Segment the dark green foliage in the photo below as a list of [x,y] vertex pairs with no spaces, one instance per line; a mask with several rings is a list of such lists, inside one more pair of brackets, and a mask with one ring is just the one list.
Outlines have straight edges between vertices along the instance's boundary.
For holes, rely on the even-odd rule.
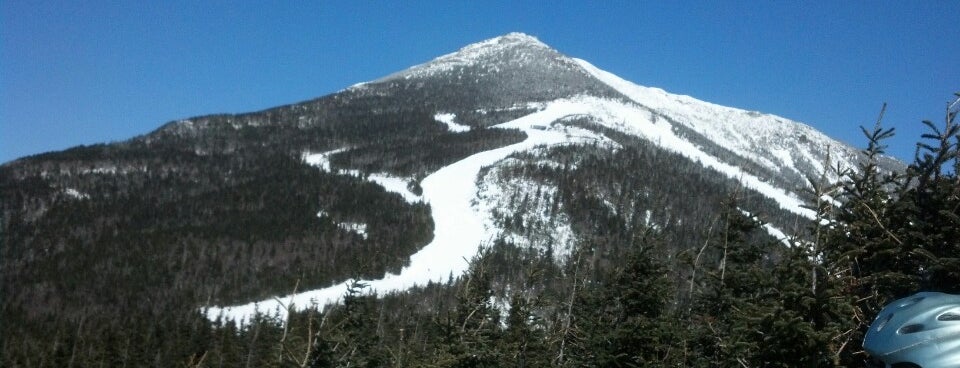
[[[284,156],[266,156],[247,160],[244,167],[230,167],[230,160],[220,169],[238,178],[201,178],[191,185],[181,181],[188,178],[148,174],[144,178],[121,176],[112,180],[125,180],[124,191],[90,191],[91,199],[58,199],[43,206],[44,215],[33,222],[22,216],[13,216],[5,233],[4,264],[6,303],[31,306],[32,313],[49,313],[43,306],[59,310],[67,309],[74,316],[111,310],[128,311],[135,308],[166,309],[164,302],[184,306],[271,296],[275,290],[289,289],[299,277],[307,288],[346,278],[357,270],[342,264],[342,259],[363,259],[367,276],[398,270],[406,258],[429,240],[431,229],[427,206],[411,206],[377,186],[355,178],[327,174]],[[316,212],[323,209],[340,221],[360,221],[372,225],[369,239],[363,240],[337,228],[329,219],[317,219]],[[92,290],[83,285],[113,285],[117,287]],[[381,212],[359,211],[359,207],[377,207]],[[186,191],[172,194],[168,187]],[[147,299],[157,299],[156,303],[143,303]]]
[[943,130],[928,122],[924,122],[933,132],[922,137],[927,140],[918,144],[918,155],[902,177],[882,175],[877,168],[877,159],[885,147],[881,142],[893,134],[893,129],[881,130],[879,122],[872,131],[863,129],[869,141],[866,154],[870,159],[861,166],[859,172],[847,173],[843,193],[845,202],[838,211],[836,225],[825,234],[830,245],[825,253],[825,263],[831,264],[839,282],[852,300],[846,307],[856,324],[852,328],[853,344],[838,351],[839,360],[847,365],[863,359],[855,343],[860,341],[871,318],[888,302],[921,291],[960,292],[960,262],[956,262],[960,249],[960,234],[956,225],[960,206],[957,195],[960,189],[956,171],[948,171],[950,166],[956,167],[958,159],[955,143],[960,132],[955,123],[957,101],[948,106]]
[[693,265],[694,269],[702,269],[701,273],[694,273],[690,281],[692,304],[690,313],[692,340],[691,348],[707,362],[711,362],[719,366],[755,365],[760,363],[757,357],[762,349],[762,338],[757,327],[770,306],[766,300],[777,298],[772,289],[774,281],[770,274],[770,263],[767,259],[773,249],[769,241],[748,241],[758,229],[760,224],[740,212],[736,201],[728,200],[723,205],[724,209],[718,221],[718,235],[715,240],[709,240],[700,251]]
[[503,333],[501,345],[502,349],[500,367],[515,367],[519,368],[548,366],[549,362],[544,321],[534,313],[538,300],[530,300],[524,293],[518,292],[512,296],[508,315],[506,321],[506,329]]
[[491,275],[488,266],[490,259],[487,252],[481,252],[471,263],[470,268],[459,283],[456,298],[456,305],[451,316],[444,321],[440,321],[444,335],[438,365],[444,367],[470,368],[499,367],[501,352],[496,343],[500,338],[500,321],[501,317],[492,302],[493,293],[491,285]]
[[643,239],[625,249],[622,255],[624,262],[613,269],[605,271],[580,291],[574,299],[573,328],[578,331],[578,338],[571,346],[567,366],[636,367],[660,363],[669,356],[673,345],[671,332],[662,316],[666,315],[670,289],[669,279],[665,277],[665,268],[655,257],[654,253],[658,248],[651,240]]
[[[318,333],[319,349],[324,349],[324,345],[333,344],[330,353],[335,367],[381,367],[387,365],[387,358],[383,349],[382,334],[378,329],[378,309],[383,307],[376,300],[375,296],[365,294],[366,285],[355,280],[350,283],[347,292],[344,296],[342,305],[329,312],[330,316],[327,322],[332,326]],[[320,350],[317,354],[325,354]]]
[[938,129],[934,123],[923,121],[932,132],[922,136],[928,141],[918,143],[918,152],[915,162],[908,170],[908,177],[915,185],[902,194],[903,199],[899,202],[906,221],[905,237],[918,245],[915,251],[923,262],[923,270],[919,272],[921,279],[920,283],[924,289],[956,293],[960,293],[960,179],[957,175],[960,168],[960,124],[955,120],[960,109],[960,95],[947,108],[943,129]]

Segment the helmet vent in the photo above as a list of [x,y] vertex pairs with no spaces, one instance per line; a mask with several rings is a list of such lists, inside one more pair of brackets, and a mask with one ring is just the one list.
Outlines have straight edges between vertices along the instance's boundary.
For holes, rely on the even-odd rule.
[[898,331],[899,334],[909,334],[918,332],[923,330],[924,329],[924,325],[920,324],[912,324],[900,328]]
[[937,317],[938,322],[939,321],[960,321],[960,313],[954,312],[947,312],[943,314]]
[[877,331],[881,331],[892,318],[893,316],[892,312],[891,314],[889,314],[880,322],[878,324],[876,328]]
[[902,308],[910,306],[919,302],[925,299],[925,297],[923,296],[919,296],[919,297],[910,298],[910,299],[905,301],[898,306]]

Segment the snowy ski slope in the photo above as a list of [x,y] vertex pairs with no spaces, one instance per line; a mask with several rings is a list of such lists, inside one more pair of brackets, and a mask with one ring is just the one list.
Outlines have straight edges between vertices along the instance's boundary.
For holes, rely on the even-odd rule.
[[[629,98],[632,102],[583,95],[544,103],[527,104],[539,111],[493,127],[519,129],[528,135],[523,142],[475,154],[436,171],[422,181],[423,196],[417,196],[405,189],[407,180],[376,174],[366,178],[383,186],[386,190],[399,193],[410,202],[424,201],[430,204],[435,227],[432,241],[411,257],[409,265],[396,274],[387,274],[376,280],[361,280],[380,296],[430,282],[445,282],[450,276],[457,277],[467,270],[468,260],[501,233],[488,214],[490,203],[479,203],[478,174],[483,167],[496,164],[514,153],[551,145],[585,144],[601,141],[616,149],[617,143],[593,131],[560,124],[566,118],[586,116],[596,123],[614,130],[646,139],[669,151],[677,153],[754,191],[775,201],[782,209],[813,220],[814,215],[794,193],[776,186],[706,152],[697,145],[675,133],[670,122],[657,117],[667,117],[674,122],[685,125],[720,146],[775,171],[790,171],[802,174],[800,165],[822,170],[821,160],[824,146],[836,151],[833,159],[845,166],[854,167],[855,150],[831,139],[805,125],[774,116],[715,105],[686,96],[674,95],[659,89],[639,86],[600,69],[585,61],[571,58],[570,62]],[[259,312],[286,317],[286,308],[300,309],[338,302],[346,292],[349,280],[328,287],[240,305],[206,308],[206,314],[211,320],[221,316],[243,323]],[[386,78],[412,78],[475,63],[498,50],[505,41],[526,43],[534,47],[547,47],[534,38],[519,33],[482,42]],[[454,133],[470,129],[455,122],[456,114],[440,111],[433,117]],[[329,156],[338,151],[303,156],[305,161],[329,171]],[[485,198],[497,198],[498,187],[483,187]],[[787,238],[780,230],[770,227],[766,230],[779,239]]]

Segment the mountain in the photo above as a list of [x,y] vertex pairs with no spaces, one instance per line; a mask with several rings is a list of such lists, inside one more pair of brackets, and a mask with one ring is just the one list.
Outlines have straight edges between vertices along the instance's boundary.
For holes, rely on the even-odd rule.
[[[298,308],[338,301],[358,279],[382,296],[453,282],[471,269],[470,257],[486,249],[496,254],[494,294],[503,298],[530,279],[519,265],[545,261],[558,270],[589,248],[596,268],[616,267],[623,252],[645,234],[654,233],[666,245],[661,253],[678,280],[687,277],[678,256],[705,246],[729,198],[737,198],[737,209],[765,224],[755,241],[782,242],[811,223],[816,215],[804,206],[816,179],[839,180],[834,168],[853,170],[865,159],[857,149],[832,139],[806,125],[772,115],[721,106],[625,81],[582,60],[568,57],[528,35],[513,33],[467,46],[423,64],[316,99],[246,114],[204,116],[170,122],[150,133],[121,142],[80,147],[23,158],[0,166],[4,245],[0,253],[4,321],[14,321],[15,335],[27,338],[45,321],[85,321],[105,327],[143,323],[144,318],[204,311],[211,320],[227,318],[250,322],[256,311],[280,315],[292,302]],[[903,164],[884,158],[884,170],[903,170]]]
[[[798,219],[813,219],[814,213],[804,207],[803,191],[822,174],[836,182],[837,174],[827,166],[855,170],[861,157],[859,150],[825,136],[807,125],[771,115],[725,107],[647,87],[638,86],[581,60],[564,56],[531,36],[514,33],[466,46],[460,50],[371,82],[356,84],[340,94],[402,98],[412,105],[427,107],[437,121],[469,131],[473,129],[519,129],[527,137],[524,141],[494,150],[480,152],[432,172],[418,172],[409,182],[422,175],[423,200],[431,205],[435,227],[433,240],[417,252],[402,270],[369,279],[369,286],[381,294],[399,291],[463,273],[469,265],[466,261],[482,247],[500,239],[555,255],[558,263],[571,253],[582,236],[569,216],[556,211],[582,199],[563,198],[557,180],[557,168],[576,169],[584,158],[570,149],[617,157],[624,145],[646,146],[652,144],[671,157],[662,162],[675,168],[651,167],[644,171],[668,172],[676,169],[676,160],[690,161],[717,186],[740,186],[759,195],[751,212],[764,213],[771,235],[783,241]],[[630,198],[643,191],[648,196],[670,196],[661,188],[685,173],[679,172],[645,188],[636,185],[636,178],[616,178],[631,181],[632,188],[604,182],[582,187],[578,195],[603,203],[603,209],[632,222],[642,215],[646,226],[661,221],[666,228],[689,214],[654,213],[655,206]],[[290,304],[305,306],[335,302],[348,290],[350,279],[332,286],[281,298],[273,297],[234,307],[209,309],[211,319],[223,313],[241,321],[257,312],[275,312]],[[375,169],[405,174],[386,165]],[[606,169],[610,162],[593,162]],[[548,172],[531,175],[525,172],[544,170]],[[390,156],[404,156],[402,152],[392,151]],[[338,155],[349,155],[349,151],[336,150]],[[495,115],[505,112],[516,114],[505,117]],[[886,161],[888,167],[897,167],[896,162]],[[360,166],[348,161],[347,167]]]

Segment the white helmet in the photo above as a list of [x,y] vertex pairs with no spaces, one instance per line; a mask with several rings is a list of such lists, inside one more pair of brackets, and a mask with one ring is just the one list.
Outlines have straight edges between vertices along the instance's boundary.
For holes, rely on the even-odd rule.
[[878,315],[869,328],[864,338],[863,347],[871,356],[867,366],[876,367],[920,367],[925,368],[948,367],[960,367],[960,296],[935,292],[921,292],[909,297],[897,300],[887,305]]

